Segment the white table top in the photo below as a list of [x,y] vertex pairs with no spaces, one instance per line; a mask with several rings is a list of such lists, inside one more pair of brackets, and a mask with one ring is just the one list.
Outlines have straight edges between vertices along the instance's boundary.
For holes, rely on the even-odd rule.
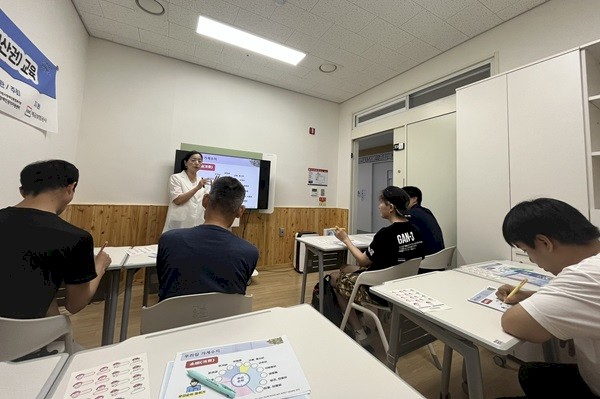
[[[104,250],[111,258],[111,263],[108,268],[108,270],[120,269],[123,265],[127,254],[126,250],[132,247],[131,246],[111,247],[107,246]],[[101,248],[97,246],[94,250],[94,255],[98,254]]]
[[43,398],[50,389],[60,372],[68,357],[68,355],[64,353],[16,363],[12,362],[0,362],[0,398]]
[[[432,272],[389,282],[369,288],[373,292],[406,310],[438,325],[462,337],[466,337],[476,344],[487,348],[499,354],[513,354],[516,346],[522,341],[504,332],[501,327],[500,321],[502,312],[468,301],[468,299],[488,286],[498,287],[502,284],[490,280],[453,270],[440,272]],[[452,309],[423,312],[394,299],[397,298],[389,291],[408,288],[414,289],[448,305]]]
[[[343,243],[331,234],[330,236],[304,236],[296,237],[296,240],[310,246],[322,251],[336,251],[345,249],[346,247]],[[361,234],[349,235],[355,246],[359,248],[366,248],[372,240],[372,236]]]
[[386,398],[392,396],[402,398],[422,398],[422,396],[339,329],[332,324],[309,305],[300,305],[289,308],[276,308],[199,324],[131,338],[121,343],[75,354],[70,359],[62,374],[60,382],[50,397],[62,399],[71,373],[77,371],[143,352],[147,352],[150,381],[151,398],[158,398],[167,361],[174,360],[176,352],[231,343],[252,341],[283,334],[287,335],[311,388],[310,399],[348,398]]
[[135,246],[131,249],[141,248],[151,252],[146,252],[135,255],[129,255],[123,267],[127,269],[129,268],[156,267],[156,255],[158,248],[158,244],[154,244],[152,245],[139,246]]

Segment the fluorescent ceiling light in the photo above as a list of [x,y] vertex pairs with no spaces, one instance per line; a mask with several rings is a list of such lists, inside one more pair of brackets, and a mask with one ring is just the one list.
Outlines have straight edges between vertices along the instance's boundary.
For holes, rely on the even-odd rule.
[[305,56],[306,54],[270,41],[213,20],[200,16],[198,22],[197,29],[197,33],[258,53],[296,66]]

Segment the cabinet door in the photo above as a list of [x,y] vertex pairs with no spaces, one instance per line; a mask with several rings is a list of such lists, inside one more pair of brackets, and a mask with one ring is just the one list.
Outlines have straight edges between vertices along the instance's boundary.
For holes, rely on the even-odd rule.
[[456,213],[457,209],[456,196],[456,113],[452,113],[407,125],[406,155],[407,161],[407,185],[413,185],[419,187],[423,193],[423,206],[431,210],[435,216],[443,232],[445,247],[456,246]]
[[540,197],[549,197],[562,200],[572,205],[589,218],[589,210],[587,184],[580,60],[578,51],[573,51],[508,74],[508,100],[511,207],[524,200]]
[[506,76],[502,75],[457,91],[457,239],[458,265],[473,263],[493,259],[511,259],[510,247],[506,244],[502,236],[501,228],[504,217],[510,208],[509,183],[507,97]]

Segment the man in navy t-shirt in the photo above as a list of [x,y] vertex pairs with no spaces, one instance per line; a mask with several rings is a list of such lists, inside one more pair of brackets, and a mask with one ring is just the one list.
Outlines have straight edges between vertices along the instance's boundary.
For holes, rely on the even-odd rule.
[[440,251],[445,248],[442,231],[435,217],[431,211],[421,205],[422,199],[422,193],[419,188],[412,186],[406,186],[402,188],[410,197],[408,215],[410,215],[410,222],[419,229],[425,248],[425,255],[430,255]]
[[245,294],[247,284],[256,266],[259,254],[257,248],[245,240],[236,236],[229,230],[235,218],[243,215],[245,208],[242,204],[245,196],[245,189],[237,179],[230,177],[220,177],[213,182],[210,193],[203,195],[202,204],[205,208],[205,223],[195,227],[170,230],[162,234],[158,243],[157,270],[159,281],[159,300],[163,300],[172,297],[193,294],[215,292],[238,294]]

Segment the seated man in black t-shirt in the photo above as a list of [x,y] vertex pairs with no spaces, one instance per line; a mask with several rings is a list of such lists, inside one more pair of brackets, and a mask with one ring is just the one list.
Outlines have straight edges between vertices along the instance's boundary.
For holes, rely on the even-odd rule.
[[39,318],[59,314],[55,299],[59,286],[64,282],[66,286],[66,309],[71,313],[76,313],[87,305],[97,290],[100,280],[112,260],[103,250],[94,258],[93,249],[93,239],[89,233],[70,224],[59,217],[73,198],[80,173],[75,166],[63,160],[50,160],[33,163],[23,169],[20,176],[21,183],[20,192],[24,199],[17,205],[0,210],[0,250],[3,265],[0,269],[0,317],[26,319]]
[[205,223],[195,227],[170,230],[162,234],[158,242],[157,271],[159,282],[159,297],[161,301],[168,298],[177,296],[213,292],[219,292],[233,294],[245,294],[247,284],[257,264],[259,253],[256,247],[247,241],[235,235],[229,230],[236,217],[241,217],[245,210],[243,203],[245,196],[244,186],[237,179],[227,176],[214,180],[209,193],[204,195],[201,205],[205,207]]
[[[347,308],[348,301],[360,272],[370,270],[378,270],[397,265],[414,258],[423,258],[424,254],[423,242],[419,232],[409,221],[406,217],[409,196],[405,191],[395,186],[389,186],[380,193],[378,209],[381,217],[389,221],[390,225],[379,230],[375,235],[367,250],[363,252],[353,244],[345,231],[336,227],[335,236],[345,244],[359,265],[345,265],[338,271],[331,273],[331,283],[336,289],[336,293],[342,312]],[[348,321],[354,330],[355,339],[360,342],[366,339],[367,335],[354,310],[350,312]],[[365,302],[378,303],[369,294],[367,287],[360,286],[354,301],[358,303]]]
[[445,248],[442,231],[435,217],[431,211],[421,205],[422,201],[422,193],[419,188],[412,186],[406,186],[402,188],[410,197],[408,215],[410,215],[410,222],[418,228],[421,233],[425,249],[425,256],[430,255],[440,251]]

